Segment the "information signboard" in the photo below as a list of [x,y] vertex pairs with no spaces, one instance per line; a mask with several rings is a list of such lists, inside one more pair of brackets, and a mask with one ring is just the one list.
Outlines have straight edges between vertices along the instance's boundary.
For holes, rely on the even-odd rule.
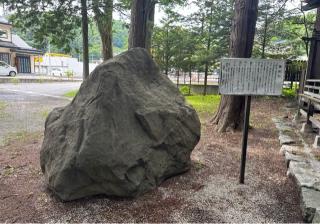
[[245,96],[245,109],[242,142],[242,150],[239,182],[242,184],[244,183],[247,148],[249,124],[251,97],[252,95],[271,96],[276,96],[281,95],[285,73],[285,60],[254,59],[242,58],[227,58],[225,59],[221,59],[221,69],[219,83],[219,92],[224,95],[241,95]]
[[225,59],[221,59],[221,70],[219,82],[219,90],[221,94],[226,95],[265,95],[274,96],[281,95],[282,89],[285,73],[285,60],[254,59],[240,58],[227,58]]

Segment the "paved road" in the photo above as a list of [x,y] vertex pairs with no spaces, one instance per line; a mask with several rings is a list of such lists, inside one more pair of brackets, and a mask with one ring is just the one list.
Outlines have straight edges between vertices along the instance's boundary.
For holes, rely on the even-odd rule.
[[43,83],[9,84],[0,84],[0,146],[6,143],[8,139],[27,132],[43,131],[45,118],[52,109],[56,107],[64,106],[70,102],[70,99],[63,96],[66,92],[77,89],[78,89],[81,83],[75,82],[77,83]]

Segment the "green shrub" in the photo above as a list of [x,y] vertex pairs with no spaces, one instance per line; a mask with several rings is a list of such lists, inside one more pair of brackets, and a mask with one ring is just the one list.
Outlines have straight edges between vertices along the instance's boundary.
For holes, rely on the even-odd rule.
[[68,70],[66,71],[65,72],[65,73],[68,79],[69,78],[70,79],[71,78],[72,79],[74,75],[74,74],[72,70]]
[[283,88],[282,95],[283,96],[287,98],[294,98],[296,95],[296,90],[295,88],[289,89],[291,88]]
[[192,95],[191,91],[189,91],[189,86],[181,86],[179,89],[182,94],[186,96],[191,95]]

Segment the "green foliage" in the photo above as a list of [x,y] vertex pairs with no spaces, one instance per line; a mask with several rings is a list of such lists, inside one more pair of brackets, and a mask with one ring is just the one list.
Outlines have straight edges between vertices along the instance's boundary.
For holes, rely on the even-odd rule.
[[[83,49],[82,44],[81,27],[79,26],[74,28],[73,34],[71,39],[63,44],[69,47],[61,47],[55,43],[51,42],[51,52],[71,54],[73,56],[78,58],[81,57]],[[128,28],[124,21],[114,20],[113,23],[113,48],[114,54],[118,54],[128,49]],[[98,60],[102,57],[101,53],[102,49],[101,41],[96,23],[90,18],[89,25],[89,50],[90,60]],[[29,29],[23,29],[19,26],[15,26],[16,21],[12,20],[14,24],[14,32],[24,39],[29,45],[35,47],[43,49],[47,49],[47,42],[41,43],[42,39],[35,38],[33,34],[35,30],[34,26],[30,26]],[[10,18],[13,19],[13,17]]]
[[[48,42],[57,47],[63,49],[64,52],[70,52],[71,50],[69,43],[73,39],[76,32],[76,28],[80,27],[80,18],[77,13],[79,9],[78,5],[73,6],[69,5],[70,1],[60,1],[59,3],[51,0],[28,0],[24,1],[24,4],[19,4],[20,0],[4,0],[15,13],[10,16],[10,20],[13,24],[15,28],[20,30],[20,32],[25,33],[24,37],[29,36],[33,41],[32,46],[42,49],[46,49]],[[45,7],[45,11],[42,6],[47,5],[48,3],[51,7]]]
[[192,95],[192,93],[189,89],[191,88],[188,86],[181,86],[179,89],[181,93],[185,96]]
[[72,79],[74,75],[73,71],[72,70],[69,70],[65,71],[65,73],[68,79]]
[[282,92],[282,96],[288,98],[292,98],[296,97],[296,90],[297,92],[296,88],[291,88],[293,89],[288,88],[284,88]]
[[196,70],[200,71],[204,70],[204,66],[208,65],[209,68],[214,69],[218,60],[222,57],[226,56],[228,52],[228,47],[232,13],[232,0],[224,1],[210,2],[205,0],[201,0],[193,3],[200,9],[187,17],[185,17],[173,11],[171,7],[165,7],[165,18],[162,20],[163,26],[157,26],[154,30],[152,50],[155,59],[165,73],[173,69],[187,71]]
[[[4,3],[14,12],[9,19],[13,24],[15,32],[24,39],[32,46],[47,51],[50,42],[52,52],[63,53],[69,53],[79,58],[82,53],[82,47],[80,5],[79,1],[73,0],[25,0],[22,5],[21,0],[0,0],[0,3]],[[97,60],[101,58],[101,54],[102,46],[97,23],[104,23],[104,20],[94,21],[93,18],[106,18],[107,9],[112,1],[88,1],[89,27],[89,43],[90,59]],[[117,54],[127,49],[127,44],[128,30],[124,23],[119,21],[113,21],[114,28],[113,33],[114,37],[113,42],[115,49],[115,53]],[[93,7],[99,2],[99,7]]]
[[261,0],[259,4],[259,13],[256,31],[255,42],[253,53],[254,57],[261,58],[271,58],[286,59],[290,57],[305,56],[306,54],[306,46],[304,42],[301,38],[312,33],[315,19],[315,13],[313,12],[306,14],[305,21],[306,19],[306,28],[304,22],[304,16],[300,9],[291,9],[289,10],[285,8],[286,1],[270,0]]
[[186,96],[186,100],[189,104],[193,106],[198,113],[204,112],[211,113],[215,112],[219,104],[220,100],[220,95],[205,95],[207,96],[200,95],[196,95],[194,96]]

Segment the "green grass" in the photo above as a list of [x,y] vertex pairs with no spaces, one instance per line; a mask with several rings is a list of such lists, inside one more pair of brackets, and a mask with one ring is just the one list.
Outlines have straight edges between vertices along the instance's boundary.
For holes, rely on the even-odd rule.
[[187,96],[185,97],[188,103],[193,106],[198,113],[206,112],[209,113],[213,113],[217,108],[219,104],[220,100],[220,96],[218,95],[208,95],[204,96],[200,95],[195,95],[193,96]]
[[28,132],[24,131],[21,131],[17,132],[12,132],[6,135],[3,140],[3,144],[4,146],[8,145],[13,142],[16,141],[22,141],[26,139],[28,134]]
[[3,118],[7,116],[8,115],[5,111],[5,110],[7,106],[7,104],[5,102],[1,101],[0,102],[0,118]]
[[49,110],[47,109],[43,109],[45,110],[40,111],[40,115],[41,117],[46,119],[49,114]]
[[74,98],[75,96],[78,92],[78,90],[74,90],[70,91],[64,94],[65,97]]
[[20,83],[20,79],[16,77],[12,77],[14,78],[11,78],[10,82],[17,85],[18,84]]
[[[200,113],[206,112],[207,113],[213,113],[217,108],[220,101],[220,96],[218,95],[208,95],[204,96],[200,95],[195,95],[191,96],[185,96],[187,102],[194,107],[197,112]],[[66,97],[72,98],[77,94],[78,90],[74,90],[69,92],[63,95]]]
[[5,135],[3,139],[0,138],[0,146],[7,146],[11,144],[16,142],[20,142],[22,143],[29,140],[30,139],[38,139],[41,137],[42,133],[43,132],[28,132],[23,130],[21,131],[15,132],[11,132],[6,135]]

